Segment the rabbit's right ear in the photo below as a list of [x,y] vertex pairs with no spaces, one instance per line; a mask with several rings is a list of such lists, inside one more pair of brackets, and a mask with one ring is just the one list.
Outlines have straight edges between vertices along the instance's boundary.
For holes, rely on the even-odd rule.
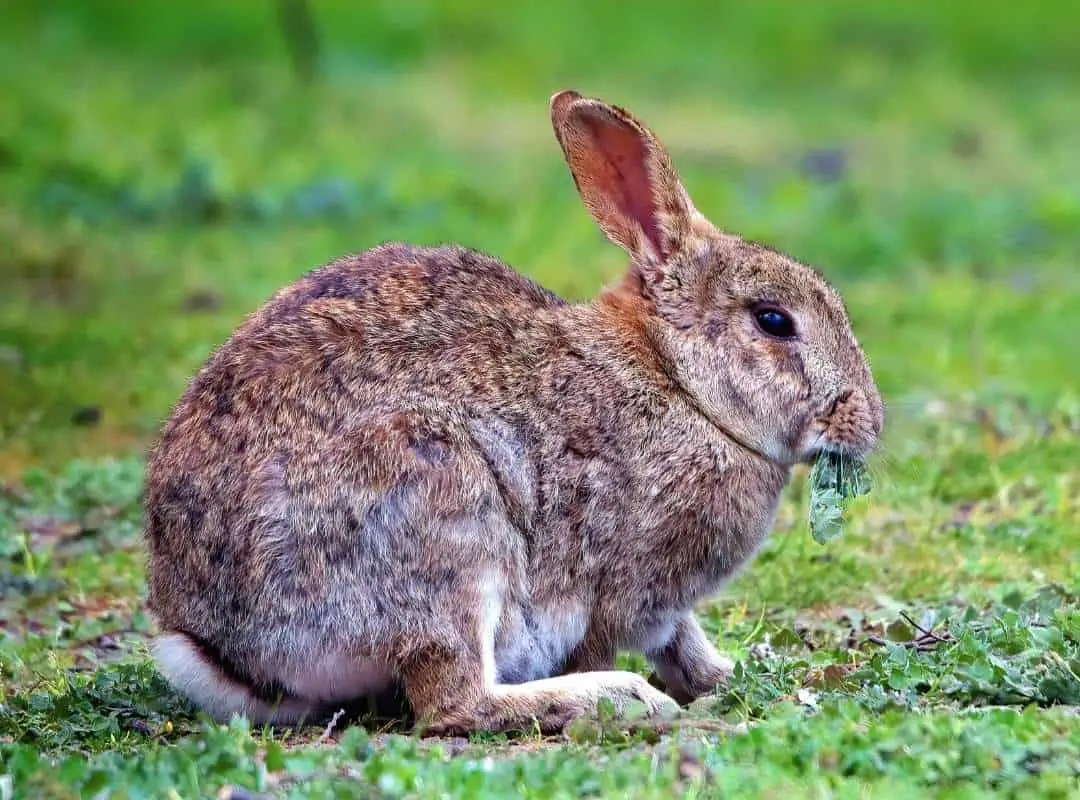
[[706,222],[693,205],[662,145],[647,128],[622,109],[572,91],[563,91],[551,97],[551,114],[553,127],[580,195],[593,218],[608,238],[627,251],[638,265],[645,268],[661,266],[688,244],[693,230]]

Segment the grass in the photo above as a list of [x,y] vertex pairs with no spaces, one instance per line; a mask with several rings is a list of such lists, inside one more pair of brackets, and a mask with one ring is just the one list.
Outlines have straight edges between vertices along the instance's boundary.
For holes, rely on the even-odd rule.
[[[1074,143],[1080,117],[1074,79],[1080,64],[1065,4],[689,3],[660,10],[605,1],[496,10],[480,2],[313,4],[324,40],[320,79],[308,85],[293,76],[273,11],[257,4],[50,3],[9,3],[0,35],[0,240],[0,797],[229,796],[223,786],[277,796],[752,796],[757,797],[1076,796],[1080,786],[1080,364],[1071,351],[1080,338],[1080,159]],[[849,509],[842,538],[822,548],[809,537],[805,476],[790,486],[774,534],[756,561],[702,615],[708,631],[740,664],[733,684],[665,727],[602,718],[576,725],[564,740],[416,742],[397,726],[271,731],[208,724],[170,691],[148,662],[139,504],[143,448],[208,352],[278,287],[325,260],[390,239],[461,242],[493,253],[569,297],[585,297],[625,267],[582,212],[547,124],[546,98],[568,86],[632,107],[666,140],[698,205],[722,227],[768,242],[821,268],[841,289],[890,407],[885,450],[872,466],[874,491]]]

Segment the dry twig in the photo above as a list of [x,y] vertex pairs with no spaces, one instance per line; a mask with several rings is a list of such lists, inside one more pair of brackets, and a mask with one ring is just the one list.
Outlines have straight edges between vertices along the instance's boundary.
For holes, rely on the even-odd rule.
[[330,739],[334,728],[339,720],[345,713],[345,709],[338,709],[333,715],[323,732],[313,744],[318,745],[324,743]]
[[936,649],[939,645],[952,642],[952,636],[946,631],[943,636],[936,633],[932,629],[928,629],[916,622],[905,612],[901,611],[899,615],[918,635],[905,642],[892,642],[879,636],[869,636],[865,639],[874,645],[883,646],[890,644],[898,644],[918,652],[927,652]]

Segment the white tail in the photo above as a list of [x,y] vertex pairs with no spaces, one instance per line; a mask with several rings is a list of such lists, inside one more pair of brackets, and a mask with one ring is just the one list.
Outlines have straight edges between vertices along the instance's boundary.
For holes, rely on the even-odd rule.
[[152,652],[159,669],[174,688],[215,719],[224,723],[234,716],[245,717],[257,724],[278,723],[293,723],[316,716],[319,709],[316,704],[302,698],[286,697],[274,705],[256,696],[249,687],[232,679],[206,657],[189,637],[181,633],[170,633],[157,637],[152,646]]

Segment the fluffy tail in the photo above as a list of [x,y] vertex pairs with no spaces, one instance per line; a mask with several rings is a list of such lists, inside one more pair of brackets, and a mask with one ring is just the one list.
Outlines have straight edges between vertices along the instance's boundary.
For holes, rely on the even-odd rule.
[[318,716],[319,706],[302,698],[286,696],[279,701],[271,702],[258,696],[253,689],[230,676],[202,650],[192,638],[185,634],[173,632],[157,637],[151,648],[157,666],[173,687],[216,720],[224,722],[235,716],[245,717],[257,724],[280,723],[295,723]]

